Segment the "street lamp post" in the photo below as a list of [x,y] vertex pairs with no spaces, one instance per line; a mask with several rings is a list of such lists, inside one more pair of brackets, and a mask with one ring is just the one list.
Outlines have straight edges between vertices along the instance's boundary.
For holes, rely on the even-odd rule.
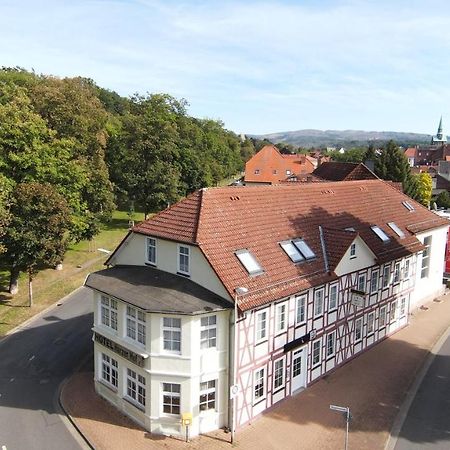
[[235,439],[236,405],[236,398],[239,391],[236,378],[237,372],[237,324],[238,302],[238,296],[246,294],[248,291],[248,289],[244,287],[238,287],[234,289],[235,295],[234,302],[234,306],[233,347],[233,376],[232,385],[230,388],[230,395],[232,402],[231,430],[231,444],[233,444]]
[[350,411],[349,407],[345,407],[333,405],[330,405],[330,409],[339,412],[343,413],[346,424],[345,445],[345,450],[348,450],[348,443],[349,427],[349,423],[352,417]]

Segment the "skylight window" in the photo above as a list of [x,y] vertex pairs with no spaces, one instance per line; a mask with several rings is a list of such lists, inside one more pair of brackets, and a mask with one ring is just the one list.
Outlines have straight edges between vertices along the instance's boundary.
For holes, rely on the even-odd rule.
[[292,241],[295,246],[300,252],[304,257],[307,260],[312,259],[316,257],[315,253],[314,253],[304,240],[300,239],[296,239]]
[[389,242],[390,240],[389,236],[379,227],[377,226],[371,226],[371,228],[376,235],[384,242]]
[[410,211],[414,211],[415,209],[413,205],[409,202],[407,201],[403,201],[402,204]]
[[235,252],[236,255],[241,263],[250,275],[257,275],[263,273],[263,270],[250,251],[246,249],[242,249],[244,250],[239,250]]
[[292,242],[293,241],[286,241],[279,243],[282,248],[293,262],[295,263],[303,261],[305,259],[298,249]]
[[389,222],[388,225],[400,238],[404,238],[405,236],[405,235],[401,229],[393,222]]

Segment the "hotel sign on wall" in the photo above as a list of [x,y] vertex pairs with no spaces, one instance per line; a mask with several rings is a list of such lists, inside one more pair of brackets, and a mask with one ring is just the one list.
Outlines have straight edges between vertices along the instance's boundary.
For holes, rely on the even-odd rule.
[[133,352],[120,345],[109,339],[99,334],[94,332],[94,341],[98,343],[111,350],[122,357],[141,367],[144,367],[144,358],[140,355]]
[[352,290],[351,293],[351,304],[356,307],[358,308],[362,308],[364,307],[365,293],[357,290]]

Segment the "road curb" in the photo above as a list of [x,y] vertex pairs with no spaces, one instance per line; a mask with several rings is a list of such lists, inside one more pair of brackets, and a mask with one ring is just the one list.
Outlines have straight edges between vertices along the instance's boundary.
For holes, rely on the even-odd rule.
[[404,423],[410,408],[420,386],[436,356],[443,344],[450,335],[450,325],[441,335],[429,351],[429,354],[426,358],[414,381],[409,389],[405,399],[400,408],[399,412],[396,417],[391,428],[389,437],[383,450],[394,450],[399,437],[400,432]]
[[80,286],[75,289],[62,298],[57,300],[57,301],[35,315],[29,318],[12,329],[8,331],[5,335],[0,338],[0,346],[9,338],[15,333],[20,331],[33,321],[40,318],[52,310],[59,306],[58,304],[63,304],[67,299],[67,298],[83,288],[85,286]]

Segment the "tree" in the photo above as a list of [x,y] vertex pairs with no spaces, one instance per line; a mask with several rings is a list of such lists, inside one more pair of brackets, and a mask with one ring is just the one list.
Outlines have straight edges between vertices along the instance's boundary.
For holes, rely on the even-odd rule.
[[436,198],[436,205],[439,207],[448,209],[449,207],[450,209],[450,195],[448,191],[442,191]]
[[347,149],[343,154],[336,150],[329,152],[329,156],[330,156],[332,160],[342,162],[349,162],[358,163],[363,162],[365,153],[367,149],[363,147],[356,147]]
[[429,207],[431,199],[432,191],[432,179],[430,174],[422,172],[416,176],[418,189],[417,190],[417,196],[416,200],[420,202],[423,206]]
[[389,180],[398,182],[402,182],[403,192],[415,199],[417,198],[417,193],[418,187],[416,178],[412,176],[410,167],[407,159],[403,153],[395,143],[391,139],[382,150],[375,163],[375,174],[384,180]]
[[[6,251],[0,258],[11,268],[11,272],[17,274],[22,271],[27,272],[29,281],[29,306],[32,306],[33,297],[32,292],[32,282],[37,271],[46,266],[53,265],[60,261],[67,248],[67,238],[69,210],[65,199],[49,184],[32,182],[17,184],[12,193],[10,210],[11,214],[11,220],[4,236]],[[14,291],[15,286],[11,285],[9,290]]]
[[11,188],[11,182],[4,176],[0,174],[0,255],[6,251],[6,246],[4,245],[3,238],[6,232],[7,227],[10,221],[9,202],[9,195]]

